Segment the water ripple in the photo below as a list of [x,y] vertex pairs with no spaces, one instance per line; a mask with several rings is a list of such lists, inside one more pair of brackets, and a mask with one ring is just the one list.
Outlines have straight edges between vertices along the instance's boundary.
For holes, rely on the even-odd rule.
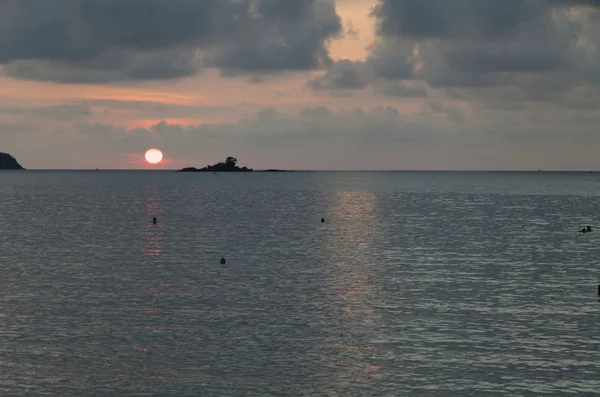
[[160,173],[29,173],[19,178],[0,174],[0,260],[4,288],[0,300],[0,395],[123,396],[535,396],[591,395],[597,393],[600,353],[597,342],[597,234],[581,234],[576,231],[597,219],[600,184],[594,175],[415,173],[307,173],[279,175],[187,175]]

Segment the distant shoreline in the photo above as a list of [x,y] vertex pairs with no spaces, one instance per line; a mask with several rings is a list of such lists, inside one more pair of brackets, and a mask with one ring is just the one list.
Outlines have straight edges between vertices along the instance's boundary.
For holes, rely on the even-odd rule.
[[[548,170],[544,171],[530,170],[270,170],[255,170],[251,173],[316,173],[324,172],[337,173],[394,173],[529,173],[534,174],[565,173],[589,173],[593,174],[600,173],[600,170]],[[105,172],[109,171],[114,172],[178,172],[179,169],[107,169],[100,168],[98,169],[93,168],[69,169],[23,169],[22,171],[52,172],[50,171],[61,172]],[[203,171],[198,173],[210,173],[214,172],[219,174],[234,173],[238,172],[216,171],[211,171],[207,172]],[[5,171],[15,171],[13,170],[6,170],[0,169],[0,172]]]

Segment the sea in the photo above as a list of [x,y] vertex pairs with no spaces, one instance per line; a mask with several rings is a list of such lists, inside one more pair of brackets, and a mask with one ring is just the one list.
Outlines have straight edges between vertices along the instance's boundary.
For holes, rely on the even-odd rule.
[[[600,391],[600,223],[600,172],[388,172],[182,173],[159,171],[3,171],[0,175],[0,396],[278,396],[429,396],[592,396]],[[591,233],[579,232],[588,225],[597,230]]]

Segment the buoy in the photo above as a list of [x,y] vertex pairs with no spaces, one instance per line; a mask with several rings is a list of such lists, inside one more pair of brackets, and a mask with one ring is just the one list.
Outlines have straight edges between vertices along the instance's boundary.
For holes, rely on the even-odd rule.
[[221,258],[220,260],[220,264],[222,264],[222,265],[226,264],[226,262],[225,258]]
[[324,223],[325,221],[325,219],[323,218],[321,218],[321,223]]
[[598,294],[600,297],[600,285],[598,285]]
[[157,219],[155,216],[153,219],[153,224],[157,224]]

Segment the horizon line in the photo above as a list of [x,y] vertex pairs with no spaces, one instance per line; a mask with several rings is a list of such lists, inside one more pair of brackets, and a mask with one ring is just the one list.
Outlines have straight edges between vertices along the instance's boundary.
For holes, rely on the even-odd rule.
[[[556,172],[587,172],[594,173],[599,171],[595,169],[513,169],[422,169],[277,169],[275,170],[286,172],[529,172],[533,173]],[[153,172],[176,172],[181,169],[149,169],[131,168],[132,169],[109,168],[34,168],[21,170],[1,170],[4,171],[87,171],[91,172],[110,171],[116,172],[120,171]],[[255,169],[254,172],[266,172],[272,169]],[[225,174],[237,172],[225,172],[213,171],[216,173],[223,173]],[[205,173],[211,173],[208,171]],[[276,171],[271,173],[277,173]]]

